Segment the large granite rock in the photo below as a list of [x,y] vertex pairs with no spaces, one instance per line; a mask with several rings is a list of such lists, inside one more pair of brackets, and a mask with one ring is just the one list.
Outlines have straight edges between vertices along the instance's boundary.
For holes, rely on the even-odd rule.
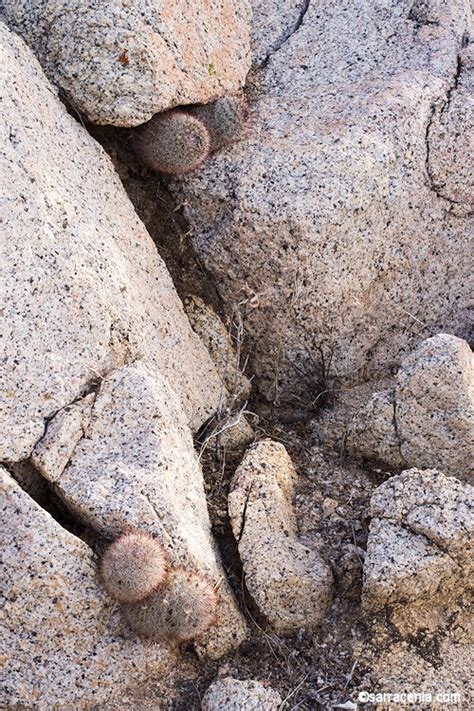
[[296,472],[284,446],[270,440],[263,440],[249,448],[233,478],[229,495],[229,514],[233,532],[237,543],[245,577],[246,586],[257,606],[278,633],[290,633],[300,629],[314,627],[323,619],[331,599],[332,573],[317,551],[309,549],[297,539],[296,516],[293,507],[294,488],[296,481]]
[[74,107],[94,123],[133,126],[149,120],[154,114],[179,104],[205,103],[242,86],[250,64],[249,39],[250,6],[248,0],[222,0],[204,4],[198,0],[179,0],[170,4],[155,0],[134,0],[125,3],[117,0],[6,0],[3,4],[7,21],[30,45],[50,78],[66,95]]
[[2,633],[0,637],[0,653],[2,664],[0,691],[0,706],[4,709],[86,709],[97,703],[102,709],[113,698],[120,699],[127,689],[172,673],[173,656],[159,644],[152,645],[126,634],[118,609],[98,586],[94,553],[84,542],[63,528],[30,498],[1,466],[0,468],[2,505],[0,509],[0,527],[2,535]]
[[[215,278],[228,309],[237,301],[242,305],[245,327],[251,338],[253,369],[260,377],[260,389],[270,397],[290,397],[307,386],[304,379],[325,376],[320,349],[327,365],[332,352],[331,374],[353,380],[384,371],[399,363],[401,354],[428,334],[443,330],[466,335],[470,267],[467,257],[471,222],[452,200],[465,200],[465,169],[458,175],[449,156],[444,158],[435,135],[439,115],[449,145],[458,147],[456,122],[447,107],[460,93],[468,63],[466,41],[472,18],[469,0],[415,2],[411,0],[343,1],[322,0],[310,3],[299,27],[272,55],[258,76],[261,92],[253,107],[253,130],[243,141],[219,153],[197,173],[175,183],[173,188],[186,203],[196,249]],[[440,191],[429,176],[449,174],[449,189]]]
[[467,342],[450,334],[439,334],[422,342],[420,346],[403,359],[393,387],[377,393],[356,413],[349,424],[346,440],[347,450],[356,456],[372,460],[380,460],[389,466],[397,468],[403,466],[434,467],[472,483],[474,478],[474,356]]
[[93,389],[104,375],[137,358],[143,358],[151,369],[163,375],[183,403],[189,424],[196,429],[217,408],[222,385],[206,350],[190,327],[168,273],[152,241],[135,212],[107,155],[79,124],[69,116],[55,94],[30,50],[2,24],[0,36],[3,51],[2,94],[2,141],[5,150],[1,172],[5,209],[0,251],[0,280],[2,284],[1,333],[0,460],[16,461],[26,458],[45,431],[45,422],[58,411]]
[[[82,438],[77,442],[66,467],[54,456],[48,456],[49,451],[56,452],[56,447],[49,437],[49,431],[55,424],[54,418],[39,446],[42,456],[42,473],[54,486],[55,490],[75,515],[105,537],[112,538],[129,526],[148,531],[157,536],[167,551],[172,563],[208,574],[219,586],[219,609],[217,626],[207,633],[200,647],[211,656],[218,657],[239,644],[246,636],[246,626],[237,608],[222,569],[212,537],[201,471],[191,436],[180,401],[164,379],[138,361],[113,372],[103,379]],[[48,468],[45,463],[55,464]]]

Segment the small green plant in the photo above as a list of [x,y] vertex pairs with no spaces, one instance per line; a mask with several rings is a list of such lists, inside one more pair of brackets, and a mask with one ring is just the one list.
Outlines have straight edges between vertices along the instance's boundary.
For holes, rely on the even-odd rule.
[[241,139],[249,118],[249,111],[248,106],[244,98],[239,95],[229,95],[218,99],[214,102],[209,104],[189,107],[188,110],[191,115],[201,120],[206,127],[211,138],[211,151],[215,152],[227,145],[234,143]]
[[165,580],[167,573],[167,561],[165,552],[161,544],[149,534],[145,532],[131,530],[123,534],[107,548],[100,562],[99,573],[103,586],[110,596],[121,603],[132,603],[144,600],[153,594]]
[[132,135],[134,149],[138,157],[152,170],[166,174],[181,175],[188,173],[198,168],[208,157],[211,143],[209,134],[205,125],[199,118],[187,112],[175,109],[155,115],[150,121],[134,129]]
[[217,594],[212,584],[202,575],[179,568],[170,570],[164,586],[158,589],[152,597],[142,603],[124,605],[123,611],[125,618],[131,629],[140,636],[155,639],[165,639],[177,643],[193,640],[199,637],[217,621]]

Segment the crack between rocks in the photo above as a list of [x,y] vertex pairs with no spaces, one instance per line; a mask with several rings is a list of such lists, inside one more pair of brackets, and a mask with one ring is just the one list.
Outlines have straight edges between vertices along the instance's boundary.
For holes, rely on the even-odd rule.
[[311,0],[304,0],[299,16],[291,29],[277,42],[276,46],[269,50],[259,66],[262,68],[266,67],[269,61],[291,38],[299,30],[310,7]]
[[[11,468],[13,463],[3,462],[0,463],[7,471],[9,475],[35,504],[47,514],[65,531],[86,545],[92,550],[94,550],[93,546],[74,531],[74,527],[84,528],[82,522],[58,496],[55,492],[50,483],[43,476],[39,470],[34,467],[29,460],[25,460],[29,463],[32,468],[38,475],[46,483],[48,491],[48,502],[51,506],[45,506],[28,491],[16,477]],[[65,515],[69,520],[69,525],[66,525]],[[61,516],[61,508],[64,510],[65,516]],[[59,499],[60,505],[58,504]]]

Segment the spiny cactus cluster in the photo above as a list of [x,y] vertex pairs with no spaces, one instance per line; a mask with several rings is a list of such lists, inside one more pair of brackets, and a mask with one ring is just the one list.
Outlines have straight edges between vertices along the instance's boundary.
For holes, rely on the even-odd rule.
[[146,532],[131,531],[121,536],[107,549],[100,562],[99,573],[104,587],[111,597],[122,603],[132,603],[144,600],[155,592],[164,581],[167,573],[167,561],[164,549],[159,542]]
[[209,134],[203,122],[186,112],[179,110],[171,110],[154,116],[150,121],[134,130],[133,135],[133,143],[136,154],[148,167],[155,171],[167,174],[181,175],[197,169],[208,157],[211,143]]
[[151,599],[145,601],[141,604],[124,606],[125,617],[131,629],[141,636],[153,638],[167,638],[178,643],[195,639],[200,636],[216,622],[217,595],[213,587],[203,576],[186,570],[181,567],[170,571],[166,585],[159,590]]
[[193,106],[188,108],[189,113],[203,122],[209,133],[211,140],[211,151],[214,152],[240,140],[247,124],[249,116],[249,111],[248,106],[244,98],[239,95],[229,95],[218,99],[212,103],[204,105]]
[[170,567],[163,546],[148,533],[130,530],[120,536],[105,552],[100,562],[99,573],[104,587],[111,597],[123,604],[123,614],[131,629],[140,636],[156,640],[163,639],[175,643],[179,643],[196,639],[216,623],[218,598],[212,583],[203,576],[180,567]]
[[134,129],[132,135],[134,150],[142,162],[154,171],[172,175],[183,175],[199,168],[211,153],[239,140],[243,134],[249,113],[247,104],[242,96],[230,95],[219,99],[208,105],[190,106],[185,109],[173,109],[156,115],[148,122]]

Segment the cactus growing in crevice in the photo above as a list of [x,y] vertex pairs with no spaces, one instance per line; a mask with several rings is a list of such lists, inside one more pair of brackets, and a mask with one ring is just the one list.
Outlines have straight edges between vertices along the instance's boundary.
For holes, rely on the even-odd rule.
[[209,154],[211,142],[207,128],[199,118],[181,110],[171,110],[156,115],[145,124],[133,129],[132,138],[134,150],[141,161],[154,171],[172,175],[183,175],[196,169],[205,161]]
[[214,102],[209,104],[192,106],[188,107],[189,114],[201,120],[208,130],[211,140],[211,151],[214,152],[219,150],[226,146],[238,141],[243,137],[245,129],[249,119],[249,107],[244,97],[240,95],[230,95],[219,98]]
[[142,637],[158,640],[163,639],[175,643],[179,643],[196,639],[217,622],[217,594],[211,582],[201,575],[181,568],[177,568],[169,571],[165,585],[157,590],[151,598],[141,603],[123,605],[124,616],[131,629]]
[[132,603],[142,601],[153,595],[166,578],[167,572],[167,558],[163,547],[160,542],[146,532],[130,530],[123,534],[107,548],[101,559],[99,567],[99,575],[104,588],[112,598],[123,603]]

